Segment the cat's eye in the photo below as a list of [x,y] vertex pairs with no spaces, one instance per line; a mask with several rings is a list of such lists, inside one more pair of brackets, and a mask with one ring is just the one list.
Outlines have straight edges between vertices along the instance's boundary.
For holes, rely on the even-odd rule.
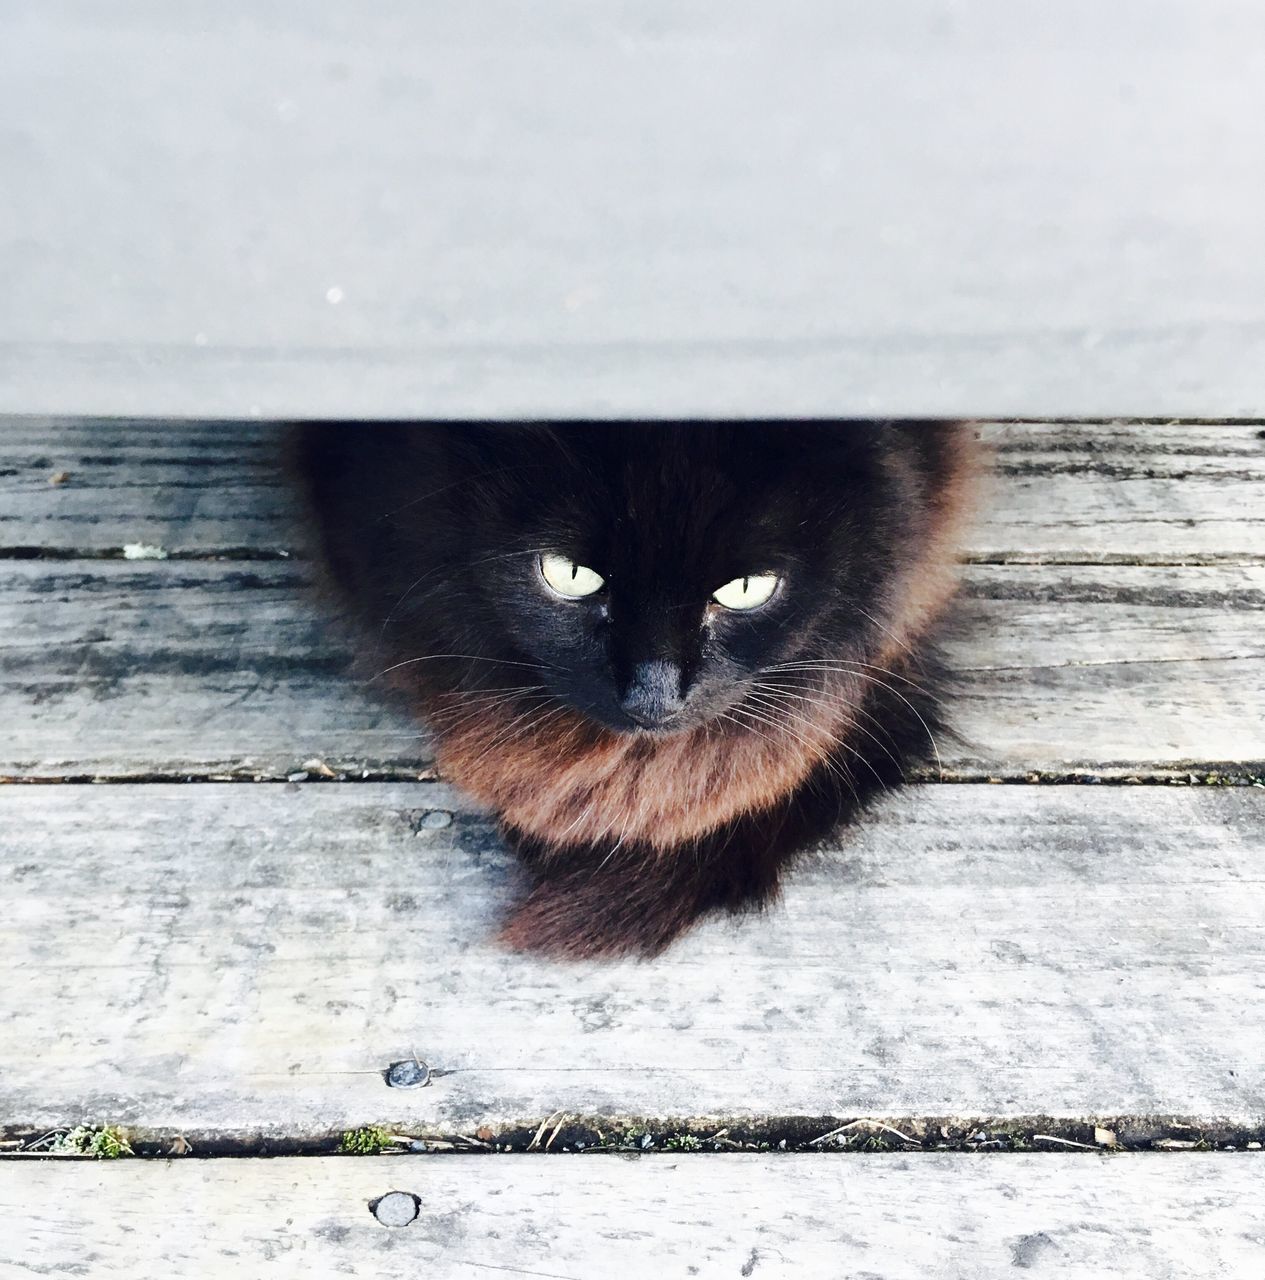
[[767,603],[774,593],[779,583],[778,575],[771,574],[761,574],[748,576],[734,579],[716,590],[712,597],[717,603],[730,610],[742,611],[755,609]]
[[539,560],[539,569],[542,577],[548,586],[558,594],[568,598],[580,598],[593,595],[604,586],[604,579],[593,570],[558,554],[543,554]]

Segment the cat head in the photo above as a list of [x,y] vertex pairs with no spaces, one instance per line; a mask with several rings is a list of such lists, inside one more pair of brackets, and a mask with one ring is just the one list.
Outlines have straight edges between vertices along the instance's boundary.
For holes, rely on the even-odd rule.
[[736,716],[759,724],[762,683],[772,674],[839,660],[870,661],[902,631],[909,568],[920,562],[942,498],[937,488],[954,447],[955,428],[901,423],[576,424],[541,426],[446,424],[326,429],[316,485],[326,473],[326,508],[341,501],[344,520],[326,521],[327,551],[381,628],[387,648],[429,690],[505,691],[570,709],[620,735],[671,735]]

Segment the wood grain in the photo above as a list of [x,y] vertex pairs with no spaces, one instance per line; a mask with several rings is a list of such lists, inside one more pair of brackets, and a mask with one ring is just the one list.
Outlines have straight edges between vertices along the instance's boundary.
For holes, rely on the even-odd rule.
[[985,515],[967,546],[968,554],[977,559],[1077,563],[1169,563],[1262,562],[1265,558],[1265,432],[1258,426],[1221,424],[1027,424],[988,425],[984,435],[995,447],[998,476]]
[[[0,772],[20,776],[289,776],[314,756],[349,774],[395,775],[429,768],[429,752],[416,727],[364,688],[371,657],[357,677],[347,675],[350,644],[323,625],[301,565],[242,561],[302,553],[289,495],[280,477],[277,429],[244,425],[27,421],[12,423],[0,444],[0,537],[11,557],[0,571],[4,609],[0,714],[17,728],[0,753]],[[951,653],[963,676],[956,715],[966,741],[941,745],[950,775],[1167,770],[1265,760],[1265,699],[1260,640],[1262,532],[1265,528],[1265,444],[1256,428],[1228,426],[1010,425],[986,427],[999,471],[987,517],[974,533],[963,618],[968,624]],[[171,554],[233,563],[96,563],[73,558],[115,555],[130,541],[159,546]],[[68,564],[11,558],[49,553],[73,557]],[[1063,567],[1034,568],[1006,561],[1068,561]],[[1128,559],[1152,561],[1145,569],[1111,564]],[[1217,567],[1184,567],[1187,560],[1217,562]]]
[[[1130,424],[985,424],[984,435],[996,447],[998,475],[983,517],[969,535],[966,551],[973,559],[1066,562],[1265,562],[1265,439],[1259,426]],[[49,550],[62,554],[117,554],[126,542],[158,545],[177,557],[299,554],[302,545],[279,469],[277,428],[263,424],[11,419],[0,430],[0,552]],[[49,477],[64,470],[69,476],[62,485],[50,485]]]
[[0,554],[53,552],[78,555],[119,554],[124,544],[141,543],[162,548],[170,554],[205,557],[274,554],[295,547],[296,531],[281,466],[281,431],[275,424],[16,418],[0,425]]
[[[809,859],[768,917],[709,922],[653,964],[555,964],[502,952],[489,938],[517,880],[492,826],[443,784],[0,786],[0,967],[7,985],[0,1066],[0,1123],[32,1132],[78,1121],[124,1123],[201,1140],[296,1141],[376,1122],[413,1135],[473,1134],[479,1126],[536,1125],[550,1115],[726,1120],[869,1115],[984,1116],[1188,1115],[1257,1121],[1265,1079],[1265,1021],[1250,1015],[1265,997],[1265,788],[913,787],[849,842]],[[386,1088],[381,1072],[416,1051],[441,1075],[420,1091]],[[420,819],[435,809],[454,815],[451,825],[429,830]]]
[[[0,1166],[0,1219],[24,1224],[22,1245],[10,1233],[0,1245],[0,1267],[21,1275],[33,1253],[50,1273],[88,1274],[106,1280],[143,1274],[193,1280],[231,1270],[266,1280],[345,1274],[394,1280],[403,1271],[463,1280],[495,1274],[581,1280],[614,1267],[625,1276],[687,1277],[921,1280],[1009,1280],[1017,1270],[1063,1279],[1187,1280],[1257,1276],[1265,1267],[1265,1217],[1258,1192],[1263,1157],[1204,1155],[1148,1159],[943,1156],[842,1158],[799,1156],[646,1157],[636,1161],[578,1156],[345,1159]],[[397,1187],[417,1197],[418,1217],[405,1227],[384,1228],[372,1217],[369,1204]]]

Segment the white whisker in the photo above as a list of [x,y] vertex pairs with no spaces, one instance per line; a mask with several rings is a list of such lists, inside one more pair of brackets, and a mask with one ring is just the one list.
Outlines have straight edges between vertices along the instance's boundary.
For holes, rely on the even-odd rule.
[[[832,738],[830,744],[831,748],[837,747],[848,751],[858,760],[868,768],[884,791],[889,791],[888,787],[871,762],[856,748],[838,738]],[[775,713],[785,711],[801,720],[806,719],[784,706],[766,701],[762,701],[762,706]],[[774,720],[775,726],[790,734],[811,748],[815,746],[786,725]],[[824,753],[821,761],[829,768],[831,763]]]
[[522,667],[535,670],[543,669],[563,670],[545,663],[516,661],[499,658],[491,658],[480,655],[462,654],[434,654],[415,657],[393,664],[378,673],[367,682],[372,683],[380,678],[404,667],[423,662],[441,660],[455,660],[487,662],[495,664]]
[[[883,688],[901,701],[916,717],[926,734],[936,760],[937,769],[942,780],[944,775],[943,765],[937,742],[925,719],[912,702],[891,685],[867,672],[878,671],[895,679],[904,679],[898,674],[872,664],[852,663],[845,660],[837,663],[827,664],[783,664],[766,670],[771,671],[808,670],[830,670],[850,672]],[[934,696],[911,681],[905,680],[913,689],[934,701],[938,701]]]
[[[904,772],[904,765],[893,753],[888,745],[874,733],[854,721],[851,726],[864,734],[884,752],[900,772]],[[823,698],[812,698],[794,691],[779,689],[775,686],[756,683],[752,687],[757,689],[770,691],[785,697],[794,697],[801,700],[830,708],[830,704]],[[878,729],[883,730],[883,724],[863,707],[849,707],[849,712],[857,712],[871,721]],[[812,723],[806,716],[787,706],[786,711],[807,723]]]

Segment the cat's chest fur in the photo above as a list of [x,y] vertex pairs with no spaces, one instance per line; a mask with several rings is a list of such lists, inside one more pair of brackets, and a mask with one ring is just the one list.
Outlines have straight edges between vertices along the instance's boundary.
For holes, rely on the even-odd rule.
[[822,683],[791,720],[737,718],[669,737],[620,735],[594,727],[572,711],[541,719],[539,728],[514,724],[522,715],[506,709],[468,717],[461,729],[438,736],[437,761],[442,772],[497,812],[509,826],[554,847],[635,843],[667,853],[744,813],[766,809],[804,781],[845,733],[855,678],[832,676]]

